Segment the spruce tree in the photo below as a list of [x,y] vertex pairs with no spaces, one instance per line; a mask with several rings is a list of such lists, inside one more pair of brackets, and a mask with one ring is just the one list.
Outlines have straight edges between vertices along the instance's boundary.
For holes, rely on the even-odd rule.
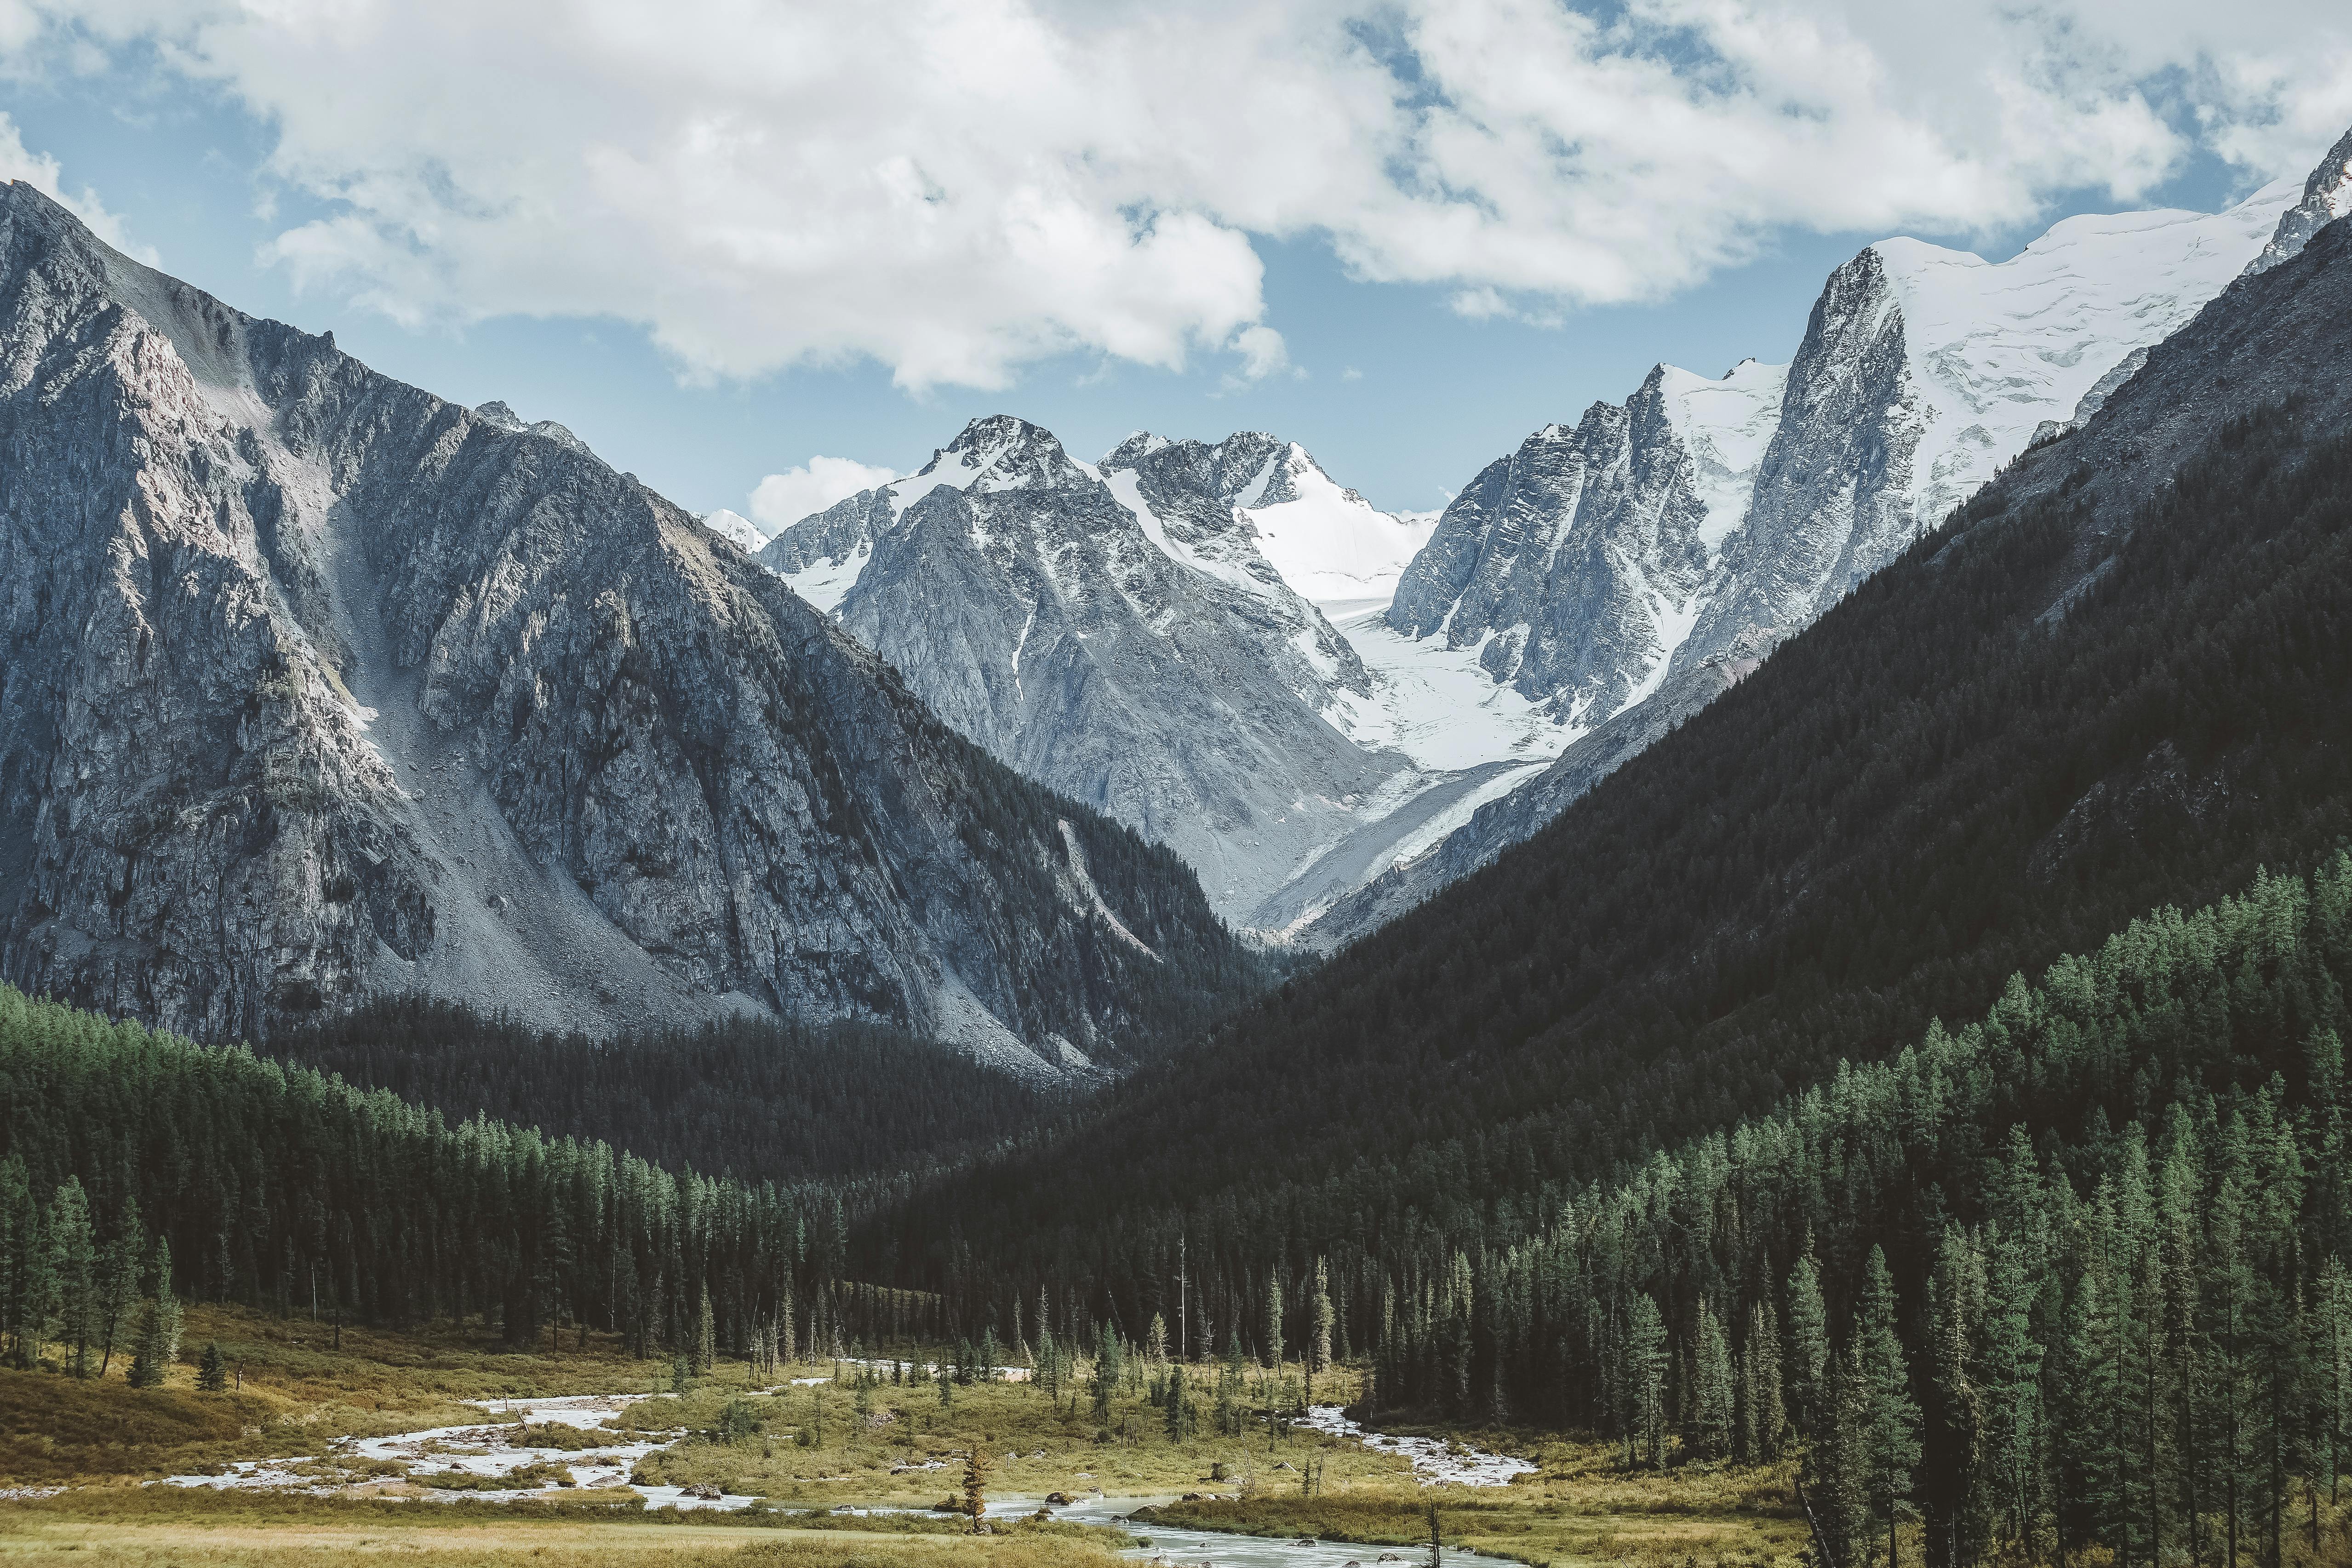
[[710,1292],[707,1286],[700,1293],[694,1342],[692,1373],[697,1376],[708,1374],[716,1364],[716,1345],[715,1324]]
[[1620,1385],[1625,1392],[1627,1405],[1623,1417],[1626,1440],[1626,1463],[1629,1468],[1637,1463],[1637,1455],[1654,1468],[1664,1464],[1665,1374],[1667,1364],[1667,1340],[1664,1321],[1654,1299],[1645,1293],[1633,1298],[1624,1338],[1623,1364]]
[[1713,1311],[1703,1299],[1698,1305],[1691,1376],[1691,1419],[1685,1439],[1697,1458],[1720,1458],[1729,1450],[1734,1401],[1730,1356],[1726,1337]]
[[216,1393],[226,1390],[227,1378],[226,1363],[216,1342],[208,1342],[200,1359],[196,1379],[196,1388],[203,1392]]
[[1265,1307],[1265,1352],[1266,1366],[1278,1374],[1282,1367],[1284,1355],[1282,1292],[1278,1279],[1269,1273]]
[[1866,1411],[1864,1447],[1872,1509],[1884,1526],[1888,1548],[1888,1568],[1897,1568],[1896,1531],[1900,1505],[1909,1498],[1920,1456],[1920,1412],[1910,1394],[1907,1363],[1898,1331],[1895,1286],[1881,1247],[1873,1246],[1867,1260],[1856,1330],[1856,1355],[1864,1387]]
[[1809,1232],[1805,1249],[1791,1268],[1788,1287],[1788,1310],[1783,1382],[1791,1417],[1799,1431],[1810,1436],[1814,1433],[1815,1414],[1821,1401],[1830,1354],[1827,1314]]

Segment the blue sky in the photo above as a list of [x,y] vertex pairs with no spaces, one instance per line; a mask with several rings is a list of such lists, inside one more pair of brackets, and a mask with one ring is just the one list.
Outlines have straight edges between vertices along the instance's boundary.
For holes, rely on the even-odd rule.
[[[55,161],[68,193],[89,192],[162,266],[247,310],[323,331],[374,367],[467,404],[503,397],[527,418],[559,418],[610,460],[692,509],[738,508],[761,478],[822,454],[911,469],[973,416],[1008,410],[1054,428],[1077,456],[1094,458],[1132,428],[1215,438],[1235,428],[1265,428],[1305,443],[1335,476],[1388,508],[1432,508],[1538,425],[1624,395],[1661,358],[1712,375],[1746,355],[1786,359],[1825,273],[1870,240],[1902,231],[2002,257],[2066,214],[2167,205],[2212,210],[2261,184],[2260,158],[2313,139],[2289,124],[2258,145],[2200,132],[2195,106],[2135,87],[2174,143],[2156,163],[2141,146],[2123,147],[2078,187],[2047,170],[1947,202],[1953,221],[1853,227],[1804,191],[1724,218],[1741,237],[1732,255],[1709,258],[1705,222],[1662,231],[1659,268],[1680,277],[1655,298],[1612,301],[1627,284],[1585,286],[1541,269],[1578,264],[1574,234],[1528,236],[1498,220],[1485,237],[1497,256],[1550,246],[1570,258],[1479,262],[1475,247],[1427,259],[1411,221],[1379,230],[1289,220],[1255,228],[1238,197],[1224,227],[1247,237],[1245,253],[1213,236],[1200,269],[1246,272],[1248,253],[1262,264],[1254,320],[1277,331],[1289,367],[1244,380],[1221,325],[1180,324],[1192,337],[1182,369],[1168,368],[1164,345],[1120,353],[1116,322],[1086,346],[1010,355],[999,371],[1007,384],[976,389],[948,376],[912,389],[894,384],[891,342],[821,348],[814,366],[788,333],[764,363],[723,363],[727,350],[658,347],[667,283],[659,265],[614,268],[587,309],[533,318],[529,273],[443,308],[404,255],[308,268],[276,245],[289,232],[320,232],[355,209],[381,219],[383,200],[359,191],[302,103],[272,99],[263,68],[247,62],[202,73],[164,67],[149,40],[134,34],[67,68],[20,68],[0,83],[0,103],[28,153]],[[951,266],[909,290],[908,310],[953,321],[961,280]],[[407,215],[396,247],[433,259],[432,226]],[[1465,313],[1465,286],[1500,286],[1501,313]],[[724,300],[695,319],[704,342],[729,331]],[[1653,194],[1619,196],[1620,208],[1678,199],[1671,172]],[[975,288],[974,313],[1005,312],[1001,281]],[[1250,321],[1247,300],[1237,309],[1202,304],[1201,321]],[[562,241],[575,250],[600,243],[593,227]],[[2130,200],[2117,200],[2116,169],[2128,165]],[[2305,119],[2325,124],[2326,100]]]

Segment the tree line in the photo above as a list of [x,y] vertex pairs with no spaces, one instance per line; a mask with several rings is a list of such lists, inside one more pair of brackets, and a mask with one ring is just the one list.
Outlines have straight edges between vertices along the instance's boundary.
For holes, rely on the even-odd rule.
[[54,1353],[68,1373],[104,1373],[116,1353],[141,1353],[136,1301],[164,1326],[155,1353],[175,1355],[178,1298],[234,1301],[265,1310],[401,1326],[436,1321],[479,1321],[516,1345],[611,1331],[641,1357],[686,1352],[708,1331],[730,1356],[789,1337],[806,1352],[842,1350],[853,1339],[930,1338],[945,1331],[938,1298],[845,1280],[846,1223],[839,1194],[818,1187],[737,1181],[665,1168],[599,1140],[551,1135],[478,1115],[462,1120],[236,1047],[207,1047],[0,988],[0,1358],[27,1367]]

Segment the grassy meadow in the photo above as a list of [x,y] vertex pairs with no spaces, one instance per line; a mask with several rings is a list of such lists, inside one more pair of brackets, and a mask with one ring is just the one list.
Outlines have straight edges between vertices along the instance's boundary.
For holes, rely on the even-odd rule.
[[[1794,1562],[1804,1534],[1783,1468],[1684,1467],[1655,1475],[1622,1471],[1612,1448],[1539,1434],[1493,1431],[1464,1440],[1532,1458],[1541,1468],[1507,1488],[1420,1487],[1403,1458],[1268,1418],[1297,1400],[1296,1377],[1248,1373],[1238,1435],[1215,1432],[1214,1369],[1193,1375],[1201,1429],[1171,1439],[1143,1373],[1121,1382],[1104,1417],[1082,1382],[950,1384],[841,1363],[788,1364],[763,1388],[738,1361],[673,1391],[670,1366],[627,1358],[609,1336],[571,1334],[518,1352],[478,1328],[395,1333],[192,1305],[180,1363],[160,1389],[129,1387],[119,1361],[105,1377],[76,1381],[53,1370],[0,1372],[0,1566],[56,1562],[276,1565],[394,1552],[442,1564],[728,1563],[922,1568],[953,1560],[971,1568],[1106,1568],[1125,1539],[1112,1531],[1055,1521],[998,1522],[985,1538],[944,1511],[869,1517],[814,1512],[844,1503],[931,1510],[960,1494],[966,1454],[980,1450],[993,1500],[1106,1497],[1151,1508],[1131,1527],[1148,1539],[1152,1522],[1411,1549],[1426,1542],[1425,1507],[1436,1502],[1447,1544],[1538,1564],[1759,1567]],[[686,1437],[638,1462],[632,1480],[760,1497],[749,1513],[647,1511],[635,1493],[557,1485],[523,1503],[471,1500],[463,1477],[404,1477],[394,1467],[328,1452],[332,1440],[479,1421],[469,1399],[648,1393],[604,1429],[625,1437],[685,1430]],[[296,1473],[331,1496],[139,1486],[166,1474],[215,1473],[236,1459],[310,1458]],[[198,1392],[194,1363],[216,1342],[232,1374],[227,1391]],[[532,1447],[583,1447],[607,1438],[537,1422],[526,1440]],[[454,1487],[431,1507],[414,1500],[426,1489]]]

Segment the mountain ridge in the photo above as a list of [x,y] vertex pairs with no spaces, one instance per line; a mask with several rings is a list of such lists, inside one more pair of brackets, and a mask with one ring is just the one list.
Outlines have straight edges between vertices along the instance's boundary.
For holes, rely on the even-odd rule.
[[[243,314],[110,250],[54,202],[18,184],[0,194],[0,414],[16,450],[0,534],[0,630],[13,650],[0,702],[0,858],[13,874],[0,924],[7,978],[216,1039],[250,1035],[371,995],[423,992],[552,1026],[600,1029],[771,1007],[805,1018],[870,1017],[926,1031],[1029,1073],[1121,1055],[1151,1026],[1201,1005],[1167,972],[1245,987],[1249,967],[1171,858],[1022,781],[943,729],[887,667],[685,513],[553,429],[472,413],[373,373],[321,338]],[[1127,925],[1155,939],[1166,962],[1136,956],[1076,894],[1057,820],[1071,820]]]

